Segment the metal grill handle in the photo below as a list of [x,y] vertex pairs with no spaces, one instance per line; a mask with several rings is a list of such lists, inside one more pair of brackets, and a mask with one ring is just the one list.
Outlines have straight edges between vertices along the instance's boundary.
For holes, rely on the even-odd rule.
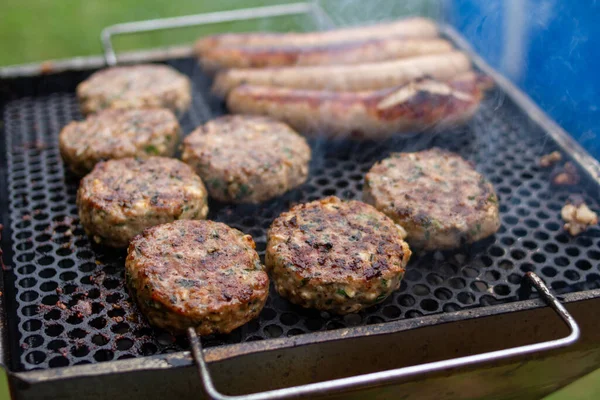
[[280,5],[250,8],[177,17],[147,20],[113,25],[105,28],[101,33],[101,40],[104,50],[104,55],[107,65],[112,66],[117,65],[117,58],[112,43],[111,38],[116,35],[137,33],[195,26],[209,24],[273,17],[304,14],[312,13],[316,16],[323,18],[324,15],[317,1],[311,2],[302,2]]
[[203,389],[208,398],[216,400],[265,400],[299,398],[305,396],[327,395],[337,391],[355,389],[366,386],[380,385],[395,379],[481,363],[499,360],[514,356],[530,354],[535,352],[565,347],[576,342],[580,335],[580,330],[576,322],[573,318],[538,276],[532,272],[528,272],[526,276],[541,296],[570,329],[569,335],[563,338],[501,350],[418,365],[338,379],[239,396],[231,396],[220,393],[215,387],[209,370],[203,356],[200,340],[193,328],[188,329],[192,355],[198,367]]

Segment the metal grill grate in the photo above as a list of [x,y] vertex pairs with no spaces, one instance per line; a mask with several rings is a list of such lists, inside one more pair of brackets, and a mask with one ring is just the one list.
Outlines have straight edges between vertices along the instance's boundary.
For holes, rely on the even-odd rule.
[[[587,182],[571,189],[556,189],[549,186],[549,172],[536,167],[537,156],[556,149],[554,143],[498,92],[492,92],[469,127],[435,136],[420,136],[377,143],[330,142],[318,140],[311,141],[314,157],[309,180],[304,186],[276,200],[257,206],[230,206],[211,203],[209,218],[224,222],[254,236],[262,256],[265,248],[265,230],[274,218],[292,204],[331,195],[360,199],[364,174],[374,162],[394,151],[423,149],[434,145],[450,149],[475,162],[477,169],[493,182],[500,197],[502,226],[497,235],[473,246],[452,252],[437,252],[413,257],[400,290],[383,303],[358,313],[341,317],[293,306],[272,291],[266,306],[259,318],[228,335],[202,338],[205,346],[295,335],[315,331],[382,322],[518,300],[521,277],[528,271],[536,271],[557,292],[570,292],[600,287],[600,230],[595,228],[574,239],[561,230],[560,210],[570,193],[580,193],[592,209],[598,209],[598,188]],[[130,300],[123,283],[124,252],[105,250],[90,243],[79,224],[75,202],[77,180],[66,173],[57,148],[57,137],[62,126],[74,119],[82,119],[73,91],[74,83],[82,79],[82,75],[73,73],[39,79],[38,85],[45,91],[8,102],[3,109],[9,177],[11,236],[14,259],[5,261],[12,267],[7,277],[15,282],[15,300],[8,314],[17,327],[10,337],[19,347],[15,368],[21,370],[67,366],[177,351],[187,347],[187,340],[149,327]],[[174,60],[171,65],[193,77],[195,94],[192,109],[182,120],[183,131],[187,134],[197,125],[224,112],[222,104],[207,93],[210,82],[197,68],[194,60]]]

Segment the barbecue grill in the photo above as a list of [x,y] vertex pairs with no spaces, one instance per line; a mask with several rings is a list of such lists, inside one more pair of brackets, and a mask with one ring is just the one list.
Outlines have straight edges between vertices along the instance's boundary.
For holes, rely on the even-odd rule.
[[[496,236],[462,249],[413,255],[400,289],[384,302],[353,315],[337,316],[292,305],[273,290],[259,318],[227,335],[175,337],[149,326],[132,302],[123,284],[124,252],[103,249],[91,243],[78,222],[75,200],[78,181],[64,169],[58,150],[58,132],[69,121],[82,118],[74,92],[76,85],[106,63],[163,61],[189,76],[193,82],[193,108],[180,120],[185,134],[209,119],[227,113],[222,102],[210,94],[211,78],[203,74],[187,47],[115,55],[110,41],[115,34],[287,15],[302,15],[327,28],[333,21],[319,2],[308,2],[117,25],[104,30],[105,60],[97,57],[1,69],[1,187],[3,274],[0,354],[15,398],[184,398],[240,396],[257,393],[246,398],[259,399],[318,396],[408,398],[539,397],[600,366],[599,324],[593,309],[600,304],[600,229],[594,228],[574,238],[563,231],[559,211],[569,196],[577,193],[593,209],[599,209],[600,165],[514,86],[490,68],[451,27],[442,26],[443,35],[472,56],[476,68],[493,78],[496,84],[469,125],[442,132],[375,142],[311,139],[313,156],[308,183],[280,198],[258,205],[233,206],[211,202],[209,218],[221,221],[252,235],[262,257],[265,249],[265,231],[274,218],[293,204],[332,195],[360,200],[364,174],[376,162],[394,151],[417,151],[434,145],[454,151],[471,161],[493,183],[499,196],[502,226]],[[550,172],[537,166],[537,158],[557,149],[578,168],[582,180],[576,187],[560,188],[550,185]]]

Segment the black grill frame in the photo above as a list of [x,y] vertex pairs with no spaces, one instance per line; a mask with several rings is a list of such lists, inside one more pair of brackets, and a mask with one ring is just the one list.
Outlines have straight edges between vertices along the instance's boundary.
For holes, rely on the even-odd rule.
[[[485,116],[484,113],[496,113],[499,111],[494,109],[498,104],[500,99],[506,97],[507,104],[503,105],[502,107],[510,107],[505,112],[511,111],[520,116],[517,118],[518,122],[516,124],[517,128],[524,129],[529,126],[533,129],[539,129],[538,134],[541,136],[535,140],[531,140],[529,144],[535,146],[540,138],[548,138],[555,142],[545,147],[544,153],[557,149],[561,149],[564,154],[572,158],[572,160],[578,164],[582,160],[588,160],[591,158],[579,147],[563,132],[559,128],[557,129],[545,116],[541,115],[543,124],[547,126],[539,127],[535,127],[535,125],[540,124],[540,115],[538,115],[539,111],[533,106],[525,104],[522,103],[522,99],[523,95],[518,92],[509,84],[507,85],[500,77],[496,75],[483,64],[481,62],[477,57],[474,57],[477,64],[487,73],[492,75],[495,79],[499,87],[486,101],[486,105],[482,110],[480,116],[484,115],[484,119],[494,117],[489,115]],[[58,96],[58,101],[66,102],[73,109],[74,105],[73,103],[72,92],[76,83],[85,78],[91,71],[84,72],[69,72],[46,77],[24,78],[3,82],[8,89],[7,91],[10,96],[17,92],[34,97],[31,101],[36,101],[40,99],[39,94],[33,89],[42,87],[42,93],[49,93],[66,90],[71,92],[71,97],[68,95],[65,97]],[[475,310],[479,311],[485,314],[487,309],[491,314],[494,307],[485,303],[494,303],[511,302],[511,304],[517,300],[528,298],[528,293],[521,288],[515,277],[513,283],[509,281],[509,273],[499,275],[501,279],[507,282],[502,284],[508,286],[510,295],[503,295],[504,289],[495,300],[483,294],[478,294],[474,295],[473,303],[479,302],[482,307],[475,307]],[[21,357],[14,357],[13,362],[11,366],[11,370],[19,370],[36,368],[42,366],[47,367],[51,358],[60,358],[60,355],[53,354],[49,355],[46,355],[45,360],[40,364],[35,364],[29,365],[25,368],[26,364],[21,364],[26,356],[25,355],[37,350],[21,351],[15,344],[21,344],[21,341],[14,340],[15,334],[18,328],[16,318],[13,317],[8,319],[9,329],[3,331],[4,335],[8,330],[11,335],[10,343],[14,345],[9,354],[14,355],[20,353]],[[392,320],[397,319],[393,316],[399,311],[393,309],[392,307],[400,308],[395,305],[397,304],[403,307],[403,304],[399,297],[408,296],[407,292],[408,288],[413,289],[417,286],[422,284],[423,281],[427,281],[428,276],[424,273],[419,279],[415,276],[411,278],[410,274],[415,275],[415,272],[410,272],[415,270],[413,261],[412,267],[409,267],[406,281],[410,282],[410,286],[405,286],[404,290],[394,295],[393,301],[387,300],[383,305],[379,307],[380,315],[371,315],[371,317],[381,318],[382,314],[385,317],[383,310],[387,308],[391,309],[390,314],[392,317],[388,318]],[[6,263],[12,265],[13,256],[12,251],[13,250],[12,246],[7,246],[7,242],[11,243],[11,240],[6,240],[6,238],[14,239],[17,232],[11,232],[11,224],[5,212],[2,216],[5,229],[3,233],[4,238],[2,245],[5,252],[5,260],[11,260]],[[6,283],[3,297],[8,304],[6,309],[10,310],[17,306],[12,301],[16,301],[15,294],[20,295],[20,293],[14,293],[15,285],[14,279],[16,275],[9,272],[4,274]],[[589,190],[591,188],[596,191],[585,200],[588,200],[590,205],[597,209],[598,205],[597,203],[593,203],[594,198],[598,198],[598,187],[599,181],[586,173],[582,168],[581,172],[584,177],[581,186]],[[189,126],[206,119],[207,116],[198,114],[202,107],[198,108],[199,97],[195,95],[194,109],[196,113],[195,117],[193,112],[188,115],[185,116],[182,124],[188,128],[183,129],[189,134]],[[562,293],[576,292],[580,292],[597,287],[597,281],[594,277],[592,281],[592,286],[588,286],[583,282],[579,285],[560,287],[556,287],[556,289],[562,290]],[[362,149],[363,144],[352,143],[336,142],[331,145],[343,152],[354,151],[362,152],[358,149]],[[391,141],[390,143],[397,145],[400,143],[404,143],[413,148],[422,148],[425,144],[422,140],[413,138],[414,139],[404,139]],[[289,304],[282,303],[271,296],[268,306],[279,308],[279,314],[277,316],[284,313],[292,308]],[[321,169],[318,162],[320,160],[319,155],[319,150],[322,146],[322,142],[318,141],[313,141],[313,150],[317,150],[315,154],[316,163],[313,163],[311,171],[311,176],[315,171],[315,169]],[[501,240],[507,236],[501,236],[505,233],[501,233],[500,237],[494,239],[490,239],[476,245],[475,248],[481,250],[482,246],[490,248],[495,245],[494,240],[497,244],[501,244]],[[456,301],[461,293],[473,293],[472,291],[466,292],[461,289],[451,290],[448,285],[439,286],[439,281],[436,288],[437,289],[445,289],[450,291],[452,298]],[[2,152],[0,161],[2,161],[2,178],[5,179],[8,171],[5,170],[9,160],[4,159],[4,155],[7,154],[5,147],[5,143],[2,143]],[[318,319],[322,317],[318,313],[310,311],[296,311],[307,317],[306,321]],[[204,342],[206,347],[207,346],[218,344],[227,343],[227,339],[224,342],[223,338],[207,338]],[[297,191],[284,196],[285,202],[295,202],[302,199],[299,196],[298,191]],[[261,319],[261,331],[266,335],[269,331],[262,330],[272,324],[267,323],[273,318],[268,315]],[[201,87],[201,92],[206,92],[209,82],[205,77],[195,81],[195,83]],[[222,109],[222,105],[214,98],[207,96],[209,106],[217,110]],[[451,133],[459,137],[469,135],[468,130],[460,130],[460,129]],[[15,101],[6,96],[2,96],[9,99],[2,104],[3,115],[10,103]],[[264,247],[264,237],[253,235],[259,244],[259,249]],[[519,144],[520,137],[514,131],[510,141],[516,141],[515,146]],[[270,212],[271,218],[275,216],[278,212],[288,208],[275,204],[275,207],[279,207],[277,212]],[[434,290],[431,290],[428,296],[423,297],[424,300],[435,300]],[[466,277],[470,280],[464,284],[459,284],[468,288],[468,283],[472,284],[475,280],[468,276],[472,272],[468,272]],[[442,310],[447,313],[449,311],[456,311],[456,309],[452,307],[448,308],[438,307],[436,311],[431,312],[438,312],[437,310]],[[552,277],[541,274],[542,278],[546,278],[546,282],[551,285],[554,280]],[[46,335],[43,342],[47,343],[51,340],[56,340],[54,335]],[[591,231],[591,237],[598,238],[600,234],[597,228]],[[457,270],[450,273],[460,277],[459,269],[464,269],[464,265],[455,268]],[[187,61],[179,60],[174,60],[175,65],[185,66]],[[553,223],[551,231],[554,231],[555,226],[558,222],[554,215],[550,221]],[[408,306],[402,311],[402,316],[409,316],[406,311],[410,311],[412,306]],[[425,257],[425,261],[434,262],[434,255],[431,254]],[[297,325],[302,323],[302,321],[298,321],[292,328],[287,328],[287,333],[291,329],[299,329]],[[54,148],[54,153],[50,152],[50,158],[57,159],[58,155]],[[600,242],[595,244],[593,239],[589,239],[593,242],[589,245],[595,248],[600,247]],[[72,189],[73,185],[72,178],[67,175],[66,178]],[[560,194],[560,201],[565,199],[568,192],[564,192]],[[10,130],[10,127],[3,126],[2,131],[7,134]],[[530,166],[535,161],[530,154],[528,155]],[[318,178],[314,177],[306,186],[311,186]],[[223,211],[226,216],[227,214],[228,206],[218,209]],[[455,252],[447,253],[441,255],[447,257],[453,256]],[[323,189],[328,190],[333,190],[333,188],[325,184]],[[595,266],[591,266],[591,270],[597,270],[598,268],[597,262]],[[526,257],[532,257],[532,252],[526,252]],[[422,318],[417,314],[410,316],[417,319]],[[351,326],[355,323],[351,320],[345,322]],[[597,164],[591,163],[591,168],[597,168]],[[6,196],[2,196],[1,202],[6,202]],[[557,212],[555,204],[550,211]],[[340,322],[340,318],[330,320],[338,323]],[[49,324],[43,321],[43,327],[47,328]],[[36,149],[23,150],[35,153]],[[482,162],[481,157],[473,159],[473,160]],[[19,281],[27,278],[23,276],[19,276]],[[461,44],[459,38],[454,38],[457,43]],[[187,65],[191,65],[193,62],[188,59]],[[49,176],[45,175],[41,178],[47,180]],[[501,205],[502,201],[503,193],[500,191]],[[312,196],[307,196],[304,200],[310,200]],[[377,153],[380,154],[377,159],[383,158],[383,154]],[[517,100],[521,100],[521,104],[517,101],[515,101],[515,96],[517,96]],[[378,320],[371,320],[370,322],[383,322]],[[13,211],[20,207],[14,207],[10,210]],[[242,208],[246,210],[252,210],[252,207],[248,208]],[[556,256],[558,257],[565,256],[557,253]],[[428,273],[437,273],[430,269]],[[141,342],[140,347],[144,344],[150,342]],[[36,144],[34,143],[26,146],[36,146]],[[103,349],[101,345],[99,350],[108,350],[105,348]],[[83,237],[78,237],[77,240],[83,240]],[[464,309],[474,309],[473,308],[468,306]],[[107,313],[106,307],[104,308],[103,313]],[[54,130],[52,134],[56,135],[58,133]],[[469,158],[469,154],[462,154],[468,158]],[[343,192],[343,188],[339,188],[339,192]],[[183,340],[181,344],[185,346],[185,340]],[[343,161],[342,163],[348,165],[347,161]],[[69,203],[72,212],[72,202]],[[368,317],[362,317],[363,322]],[[356,188],[356,184],[352,183],[351,185]],[[518,205],[515,205],[514,210],[516,211]],[[354,173],[348,174],[350,175],[359,173],[355,171]],[[365,171],[361,169],[360,173],[364,173]],[[53,248],[54,251],[59,250],[58,248]],[[545,172],[547,180],[548,172]],[[38,266],[38,270],[44,268]],[[449,147],[453,150],[456,150],[456,148]],[[231,225],[239,227],[234,223]],[[503,218],[504,225],[507,225]],[[91,351],[88,357],[92,356]],[[267,313],[272,314],[272,312],[267,311]],[[334,330],[331,334],[336,334]],[[329,193],[322,192],[325,195]],[[73,197],[71,192],[70,198]],[[7,359],[5,354],[4,360]],[[9,141],[9,145],[13,145]],[[404,149],[408,149],[407,147],[403,147]],[[590,165],[586,166],[590,169]],[[81,276],[77,276],[78,280]],[[106,326],[110,326],[109,322]],[[7,140],[10,140],[7,135]],[[440,141],[439,137],[436,140]],[[21,288],[21,293],[24,291]],[[442,296],[442,297],[447,296],[447,294]],[[245,336],[250,338],[250,335]],[[518,160],[512,162],[516,163]],[[5,185],[2,187],[9,187]],[[254,232],[247,232],[252,234]],[[190,122],[196,122],[191,124]],[[540,173],[538,170],[536,173]],[[7,183],[5,181],[1,183]],[[68,326],[70,324],[64,324]],[[51,206],[50,204],[47,208]],[[18,256],[18,254],[13,255]],[[282,323],[281,325],[286,325]]]

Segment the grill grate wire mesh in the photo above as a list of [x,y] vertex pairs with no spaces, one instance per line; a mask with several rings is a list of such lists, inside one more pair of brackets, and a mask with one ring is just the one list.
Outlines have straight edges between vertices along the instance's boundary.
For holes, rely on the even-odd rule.
[[[413,151],[435,146],[447,148],[474,162],[478,170],[493,182],[500,199],[502,226],[497,235],[474,245],[457,250],[414,255],[400,289],[383,303],[356,314],[336,316],[323,312],[302,309],[279,297],[273,290],[259,318],[229,334],[202,338],[205,346],[297,335],[315,331],[370,324],[516,301],[521,280],[526,271],[536,271],[558,294],[600,287],[600,229],[594,228],[574,239],[562,231],[560,209],[570,194],[579,193],[592,209],[598,210],[598,187],[585,178],[578,187],[556,188],[549,186],[550,172],[537,167],[538,156],[558,149],[555,143],[528,120],[521,111],[497,90],[491,92],[472,122],[467,127],[437,134],[394,139],[378,143],[312,140],[313,158],[310,177],[305,185],[275,200],[256,206],[233,206],[210,203],[209,218],[224,222],[253,236],[262,257],[265,247],[265,231],[273,219],[292,204],[331,195],[360,199],[364,174],[374,162],[385,157],[392,151]],[[8,171],[9,216],[11,237],[3,240],[12,244],[13,257],[5,262],[11,266],[4,276],[15,285],[7,294],[16,296],[10,302],[8,313],[14,328],[10,333],[11,342],[18,346],[14,363],[17,370],[45,369],[172,352],[188,348],[187,340],[150,327],[131,302],[123,281],[124,252],[104,249],[90,243],[79,224],[75,202],[78,181],[65,171],[58,151],[57,138],[61,128],[73,119],[81,119],[73,88],[86,74],[66,73],[58,76],[26,81],[22,95],[3,104],[2,116]],[[192,77],[194,84],[193,108],[180,120],[185,134],[208,119],[225,113],[222,103],[209,94],[210,80],[200,72],[193,59],[179,59],[168,63]]]

